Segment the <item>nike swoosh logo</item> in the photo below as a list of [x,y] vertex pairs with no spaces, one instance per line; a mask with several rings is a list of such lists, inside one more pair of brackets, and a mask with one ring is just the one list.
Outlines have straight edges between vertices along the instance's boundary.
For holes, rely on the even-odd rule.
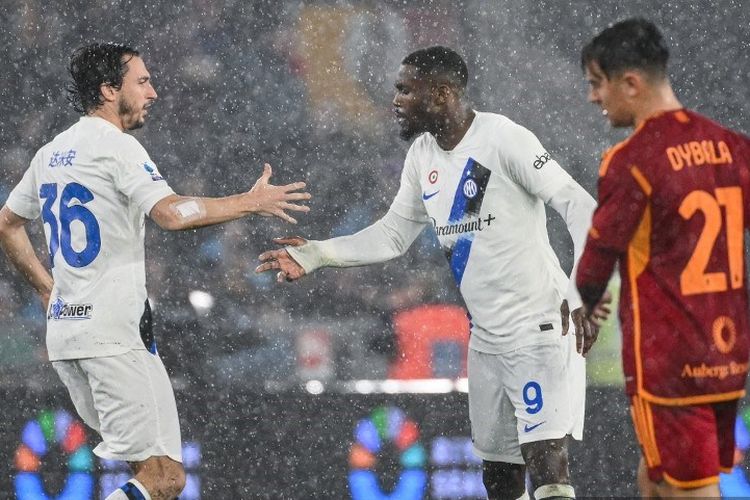
[[430,194],[424,193],[423,193],[422,197],[425,201],[431,198],[440,192],[440,190],[439,190]]
[[530,426],[527,423],[524,427],[524,432],[528,433],[547,422],[546,421]]

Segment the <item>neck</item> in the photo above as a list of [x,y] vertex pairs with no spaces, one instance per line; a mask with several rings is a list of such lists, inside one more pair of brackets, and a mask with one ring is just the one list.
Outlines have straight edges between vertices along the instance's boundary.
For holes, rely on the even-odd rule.
[[467,104],[454,112],[448,114],[437,130],[433,133],[439,146],[444,150],[449,151],[453,149],[463,138],[471,125],[475,116],[475,112]]
[[635,111],[634,126],[638,127],[645,121],[655,115],[663,112],[681,109],[682,105],[676,97],[670,85],[668,83],[654,89],[652,93],[645,98]]
[[101,106],[91,113],[88,114],[88,116],[97,117],[101,118],[113,124],[117,127],[122,131],[125,130],[121,120],[119,114],[107,106]]

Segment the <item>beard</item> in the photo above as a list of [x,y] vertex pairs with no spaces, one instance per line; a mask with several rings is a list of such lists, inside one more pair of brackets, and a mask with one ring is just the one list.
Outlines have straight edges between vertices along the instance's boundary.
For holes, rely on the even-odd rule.
[[419,131],[412,127],[401,127],[399,134],[400,138],[405,141],[409,141],[419,134]]
[[130,102],[123,98],[118,102],[118,113],[121,118],[122,116],[122,121],[126,130],[135,130],[144,126],[145,120]]
[[608,115],[607,117],[610,124],[613,128],[629,128],[634,126],[634,120],[630,117],[623,117]]
[[423,125],[420,120],[407,120],[400,124],[399,137],[405,141],[409,141],[415,137],[426,131],[426,129]]

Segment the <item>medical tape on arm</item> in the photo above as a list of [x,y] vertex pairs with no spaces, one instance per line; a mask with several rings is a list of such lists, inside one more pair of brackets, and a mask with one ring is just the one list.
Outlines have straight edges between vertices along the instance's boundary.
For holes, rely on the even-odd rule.
[[206,213],[206,209],[203,201],[197,198],[182,198],[168,205],[170,210],[185,223],[189,223],[205,217]]

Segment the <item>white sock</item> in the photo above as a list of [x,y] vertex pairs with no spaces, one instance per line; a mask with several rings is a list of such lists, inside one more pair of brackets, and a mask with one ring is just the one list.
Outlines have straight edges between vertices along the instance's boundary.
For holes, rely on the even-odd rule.
[[546,498],[553,497],[575,498],[574,488],[570,485],[566,484],[547,484],[549,485],[544,485],[536,489],[533,496],[538,500],[542,500]]
[[125,490],[137,492],[146,500],[151,500],[151,496],[142,484],[134,478],[130,478],[127,483],[110,494],[105,500],[130,500],[134,498],[132,494],[129,497],[125,492]]
[[516,500],[529,500],[529,496],[527,491],[524,491],[523,495],[517,498]]

